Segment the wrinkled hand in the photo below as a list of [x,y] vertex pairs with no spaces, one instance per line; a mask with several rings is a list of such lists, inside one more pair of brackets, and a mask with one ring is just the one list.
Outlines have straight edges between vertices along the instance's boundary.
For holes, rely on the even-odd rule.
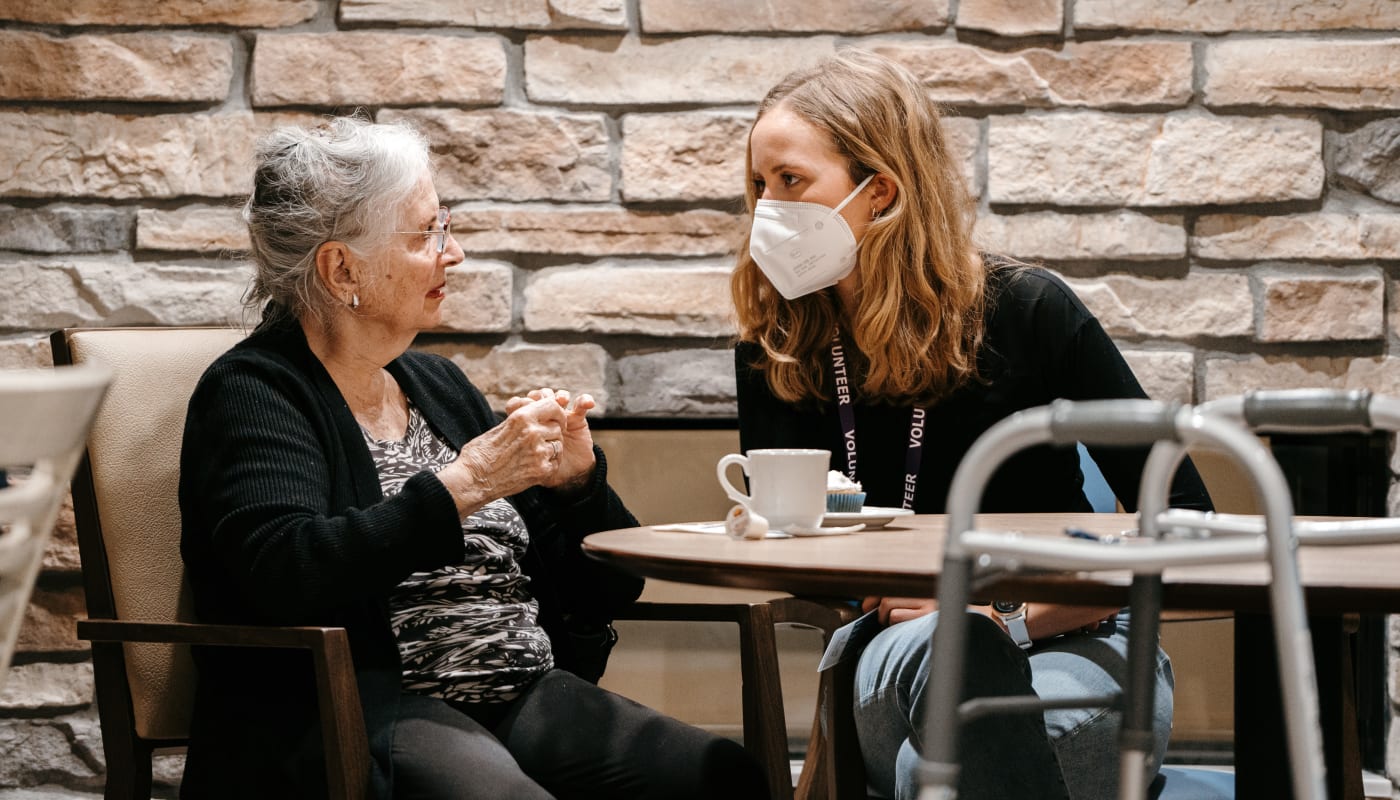
[[593,473],[596,463],[590,429],[585,414],[596,406],[594,399],[587,392],[574,398],[567,390],[555,390],[548,388],[541,388],[529,392],[527,397],[512,397],[506,404],[507,414],[532,402],[552,400],[564,411],[560,453],[557,470],[551,478],[540,483],[543,487],[568,491],[586,486]]
[[862,611],[867,612],[878,608],[878,619],[887,626],[924,616],[937,610],[937,600],[928,598],[890,597],[868,596],[862,600]]
[[505,497],[536,485],[550,485],[558,479],[562,457],[567,413],[551,396],[514,404],[503,422],[472,440],[462,449],[455,465],[465,467],[475,484],[486,489],[492,497]]

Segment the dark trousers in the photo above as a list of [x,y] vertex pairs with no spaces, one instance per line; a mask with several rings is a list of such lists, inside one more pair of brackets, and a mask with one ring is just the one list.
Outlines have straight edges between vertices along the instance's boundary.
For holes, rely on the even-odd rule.
[[738,744],[680,722],[600,688],[568,672],[555,669],[540,678],[513,703],[484,707],[456,706],[435,698],[407,695],[402,698],[393,749],[395,800],[530,800],[603,798],[701,800],[760,800],[768,797],[765,777],[758,763]]

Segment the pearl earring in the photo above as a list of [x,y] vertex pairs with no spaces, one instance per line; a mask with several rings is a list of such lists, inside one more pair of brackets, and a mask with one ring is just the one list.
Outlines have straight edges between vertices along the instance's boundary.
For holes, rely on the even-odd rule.
[[357,310],[360,304],[360,301],[357,293],[352,293],[352,298],[349,307],[353,310]]

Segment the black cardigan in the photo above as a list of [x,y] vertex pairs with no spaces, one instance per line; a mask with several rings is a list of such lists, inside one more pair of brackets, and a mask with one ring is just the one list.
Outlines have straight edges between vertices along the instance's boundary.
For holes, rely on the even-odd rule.
[[[463,535],[453,499],[435,474],[424,472],[409,479],[397,496],[385,499],[357,421],[295,322],[267,323],[209,367],[190,400],[181,456],[182,551],[198,619],[212,623],[343,626],[349,636],[374,766],[375,795],[388,798],[392,790],[391,749],[402,667],[389,621],[387,593],[409,574],[462,560]],[[323,797],[326,791],[309,655],[301,652],[195,648],[199,677],[182,797]],[[540,606],[540,622],[552,637],[557,665],[566,669],[598,657],[578,650],[569,631],[604,623],[639,595],[642,583],[583,556],[579,543],[586,533],[637,524],[606,481],[606,464],[600,449],[592,485],[568,501],[548,490],[534,488],[509,498],[526,522],[531,541],[522,566]],[[498,422],[481,393],[445,358],[409,351],[386,367],[437,434],[457,449]]]
[[[1063,398],[1075,400],[1146,397],[1135,376],[1097,320],[1061,280],[1042,269],[998,266],[989,258],[988,297],[984,339],[976,357],[982,381],[969,382],[926,410],[923,454],[913,509],[921,513],[944,513],[954,470],[974,441],[992,425],[1018,411]],[[785,403],[772,394],[761,366],[764,354],[756,344],[741,342],[735,350],[741,449],[787,447],[828,449],[832,452],[831,469],[845,471],[842,431],[834,402]],[[1009,459],[989,482],[980,509],[990,512],[1092,511],[1082,489],[1083,479],[1075,448],[1042,446],[1028,449]],[[857,394],[854,404],[858,475],[871,506],[901,506],[911,407],[862,402]],[[1089,450],[1120,501],[1129,510],[1135,510],[1146,449],[1100,446]],[[1172,506],[1210,510],[1210,499],[1194,467],[1187,459],[1173,484]],[[847,339],[845,349],[857,371],[853,386],[861,386],[864,358]],[[825,391],[834,397],[829,371]]]

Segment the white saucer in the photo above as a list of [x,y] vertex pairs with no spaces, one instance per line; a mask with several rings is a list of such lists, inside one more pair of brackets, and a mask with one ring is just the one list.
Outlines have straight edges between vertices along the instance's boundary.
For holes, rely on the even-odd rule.
[[883,527],[897,517],[913,515],[913,511],[909,509],[888,507],[866,506],[859,512],[829,512],[824,515],[823,525],[846,525],[863,524],[867,530],[871,530]]
[[[807,528],[794,525],[783,528],[782,532],[795,537],[805,537],[849,534],[862,530],[866,527],[863,523],[838,527],[825,527]],[[770,536],[774,533],[770,531]]]

